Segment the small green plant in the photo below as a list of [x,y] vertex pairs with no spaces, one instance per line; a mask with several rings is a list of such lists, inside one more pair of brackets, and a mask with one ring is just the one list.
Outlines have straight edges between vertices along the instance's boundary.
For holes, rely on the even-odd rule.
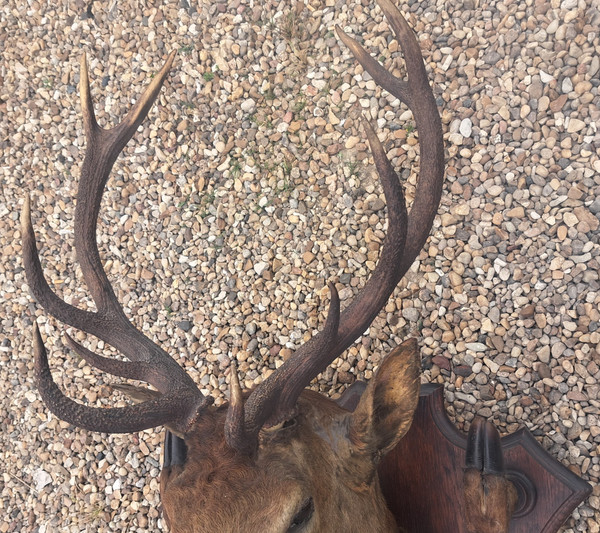
[[305,98],[304,95],[303,95],[298,98],[294,104],[293,109],[294,113],[300,113],[306,107],[307,103]]
[[284,161],[276,165],[269,169],[270,172],[274,171],[277,167],[281,168],[283,175],[283,179],[277,180],[276,188],[278,192],[287,192],[292,189],[292,185],[291,176],[293,167],[291,159],[286,158]]
[[177,207],[180,209],[188,204],[189,200],[191,195],[189,193],[187,196],[178,203]]
[[188,54],[193,51],[194,47],[194,45],[193,44],[189,44],[180,48],[179,52],[183,54]]
[[292,190],[292,184],[290,179],[286,176],[283,180],[283,182],[280,186],[279,182],[277,188],[279,192],[287,193],[288,192]]
[[349,172],[349,175],[352,176],[358,175],[358,168],[359,164],[358,161],[346,161],[345,165]]
[[275,163],[271,163],[268,159],[264,161],[258,161],[257,164],[258,167],[261,172],[269,173],[274,171],[275,170],[277,166]]
[[414,133],[415,129],[415,126],[411,123],[409,123],[405,128],[405,130],[408,136],[410,136]]
[[241,165],[240,161],[236,159],[232,159],[230,167],[230,173],[232,177],[237,178],[241,173]]
[[283,17],[282,16],[283,22],[281,27],[281,31],[285,39],[291,40],[297,37],[299,29],[297,17],[296,12],[292,11]]
[[171,317],[173,313],[173,312],[172,308],[168,305],[164,305],[164,309],[167,315],[167,317]]
[[213,80],[215,76],[215,75],[212,71],[208,71],[203,74],[203,79],[208,82]]
[[275,94],[273,89],[271,88],[269,88],[264,94],[266,100],[271,100],[271,101],[275,99]]
[[208,207],[210,205],[213,203],[216,197],[216,193],[214,191],[210,191],[203,195],[200,205],[200,217],[204,219],[210,214]]
[[289,177],[291,176],[291,172],[293,167],[290,161],[286,159],[281,165],[282,171],[283,169],[284,176]]
[[183,101],[180,103],[180,107],[183,109],[192,110],[190,109],[195,109],[196,107],[195,103],[190,101]]
[[53,83],[51,79],[47,78],[44,78],[42,81],[42,86],[47,89],[51,89],[53,87]]
[[254,123],[259,127],[264,126],[269,129],[273,129],[273,123],[271,119],[267,118],[263,120],[259,119],[255,113],[249,116],[249,120]]
[[320,91],[320,94],[324,96],[329,94],[331,92],[332,88],[332,86],[330,81],[327,81],[323,87]]
[[253,209],[254,213],[259,213],[266,210],[266,208],[272,204],[273,200],[270,198],[264,203],[261,206],[261,201],[262,197],[260,197],[255,203]]
[[104,506],[97,504],[83,516],[83,524],[90,524],[95,521],[98,520],[105,510]]

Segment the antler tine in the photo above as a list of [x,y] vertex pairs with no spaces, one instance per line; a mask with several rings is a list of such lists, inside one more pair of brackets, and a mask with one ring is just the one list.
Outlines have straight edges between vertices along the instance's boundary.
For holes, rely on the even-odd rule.
[[119,154],[133,135],[153,104],[169,72],[176,53],[174,50],[161,69],[120,124],[110,129],[103,129],[97,124],[90,92],[86,55],[81,58],[80,95],[87,145],[86,153],[82,168],[75,215],[75,247],[84,278],[100,313],[117,313],[127,320],[109,282],[101,262],[96,242],[96,234],[97,220],[103,191],[113,165]]
[[62,322],[94,335],[121,352],[135,364],[114,360],[95,354],[68,337],[68,344],[91,364],[114,375],[148,382],[155,386],[163,397],[126,408],[98,409],[79,404],[65,397],[53,381],[39,331],[34,329],[34,346],[38,387],[48,407],[61,418],[79,427],[108,432],[127,432],[145,429],[168,422],[173,427],[184,432],[210,400],[202,395],[191,378],[169,355],[130,323],[116,297],[103,268],[96,242],[97,221],[103,190],[115,160],[145,117],[157,96],[175,57],[174,51],[139,99],[120,124],[110,129],[103,129],[97,124],[90,92],[86,60],[84,55],[81,66],[80,93],[87,143],[87,147],[78,190],[74,232],[75,248],[85,281],[97,306],[97,312],[84,311],[65,302],[55,294],[46,281],[40,262],[30,215],[30,200],[26,197],[21,217],[25,268],[31,292],[45,310]]
[[[102,372],[106,372],[119,377],[127,379],[133,379],[141,381],[159,383],[159,379],[164,379],[164,376],[156,374],[151,364],[141,361],[134,362],[117,360],[99,355],[93,352],[76,341],[69,335],[65,333],[66,344],[89,364]],[[164,381],[159,388],[161,390],[168,390],[169,383]]]
[[245,410],[242,390],[240,385],[235,362],[232,362],[230,369],[230,399],[225,424],[225,438],[227,443],[231,448],[248,453],[252,453],[252,445],[247,436],[245,424]]
[[33,342],[35,361],[35,376],[36,386],[46,406],[59,418],[79,427],[89,430],[110,433],[129,433],[139,431],[167,423],[176,427],[186,427],[193,423],[197,410],[202,407],[196,403],[194,411],[190,410],[190,395],[181,394],[181,391],[175,391],[157,399],[126,407],[112,408],[102,408],[90,407],[76,402],[64,395],[53,380],[47,358],[47,354],[37,325],[34,321],[33,334]]
[[34,231],[31,219],[30,197],[26,195],[20,217],[22,238],[22,246],[26,275],[30,291],[39,304],[57,319],[79,329],[84,329],[87,323],[94,320],[95,313],[82,310],[67,303],[56,295],[48,284],[44,276],[37,249]]
[[[332,334],[326,329],[313,337],[310,342],[299,348],[294,355],[251,394],[246,404],[246,420],[248,432],[257,434],[260,422],[275,423],[288,414],[302,390],[309,382],[358,338],[370,325],[416,257],[427,239],[441,196],[444,171],[444,153],[441,123],[434,97],[428,82],[419,45],[413,32],[395,6],[388,0],[379,0],[379,4],[395,32],[404,53],[408,80],[399,80],[381,66],[354,40],[337,27],[338,34],[362,65],[380,85],[407,104],[413,112],[420,138],[421,154],[420,176],[411,213],[407,215],[402,186],[375,133],[369,124],[365,122],[365,130],[373,154],[375,165],[381,180],[388,207],[388,229],[380,259],[370,279],[341,315],[337,332],[327,343],[325,337]],[[286,386],[272,386],[280,380],[286,382]]]
[[342,40],[351,50],[359,62],[380,86],[405,103],[413,113],[420,139],[420,166],[419,179],[413,205],[409,215],[406,246],[402,262],[398,269],[399,280],[405,274],[425,243],[437,211],[441,197],[444,172],[444,150],[441,121],[433,93],[430,87],[419,44],[414,33],[398,9],[388,0],[377,0],[395,34],[403,50],[408,78],[407,82],[398,79],[390,74],[376,61],[354,40],[336,26],[336,31]]
[[327,355],[335,343],[340,319],[340,302],[338,293],[334,285],[330,282],[331,299],[327,319],[323,330],[309,341],[302,347],[306,351],[306,356],[298,356],[298,352],[284,363],[277,371],[272,373],[264,382],[251,393],[245,405],[245,428],[251,442],[255,440],[259,430],[265,423],[276,424],[294,408],[297,398],[306,386],[305,379],[299,379],[299,376],[311,376],[308,381],[322,370],[315,371],[315,367],[326,366],[331,362]]

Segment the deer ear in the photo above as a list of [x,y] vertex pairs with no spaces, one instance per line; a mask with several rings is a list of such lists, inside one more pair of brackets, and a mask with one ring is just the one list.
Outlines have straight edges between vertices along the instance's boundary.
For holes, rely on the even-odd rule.
[[418,401],[420,385],[420,357],[416,339],[409,339],[394,349],[385,359],[374,377],[368,385],[351,417],[349,437],[356,453],[373,455],[376,461],[390,451],[406,433],[410,427]]

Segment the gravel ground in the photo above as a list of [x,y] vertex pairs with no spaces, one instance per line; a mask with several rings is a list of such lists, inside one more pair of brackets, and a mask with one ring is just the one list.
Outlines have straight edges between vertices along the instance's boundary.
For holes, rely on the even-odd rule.
[[[73,200],[85,148],[77,91],[80,55],[87,53],[100,123],[115,124],[172,49],[180,52],[159,101],[118,162],[104,198],[99,227],[100,252],[129,317],[184,365],[204,391],[221,401],[228,388],[224,370],[235,356],[246,388],[258,382],[323,322],[328,280],[337,282],[346,300],[361,286],[376,261],[385,225],[385,208],[357,117],[360,109],[377,121],[379,132],[412,197],[418,161],[418,139],[410,112],[374,85],[333,34],[336,23],[363,37],[368,48],[388,66],[404,67],[380,10],[370,1],[286,1],[165,2],[158,9],[145,0],[63,1],[53,8],[38,0],[5,0],[0,8],[0,134],[2,191],[0,229],[3,253],[0,269],[2,338],[0,344],[2,507],[0,531],[161,531],[158,491],[161,430],[110,436],[72,428],[48,414],[32,384],[31,323],[36,315],[49,348],[56,381],[74,398],[100,405],[124,404],[107,386],[113,380],[80,362],[63,347],[62,326],[46,316],[29,297],[22,265],[18,216],[25,192],[31,192],[35,225],[48,278],[66,300],[84,307],[90,304],[72,250]],[[322,375],[314,386],[333,396],[357,378],[368,379],[387,351],[408,335],[421,336],[424,382],[445,383],[449,413],[465,429],[477,412],[490,417],[504,434],[526,425],[553,456],[594,485],[594,494],[573,514],[563,531],[600,531],[600,331],[599,327],[600,107],[600,12],[597,0],[469,0],[449,2],[426,0],[401,6],[418,34],[443,119],[447,151],[447,180],[438,218],[421,256],[365,336]],[[102,343],[88,338],[90,348],[102,350]]]

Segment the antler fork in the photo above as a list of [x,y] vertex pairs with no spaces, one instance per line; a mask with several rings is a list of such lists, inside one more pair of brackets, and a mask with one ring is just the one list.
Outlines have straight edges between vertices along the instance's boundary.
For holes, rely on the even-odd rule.
[[90,92],[85,54],[81,60],[80,94],[87,145],[77,196],[74,229],[75,250],[87,286],[97,307],[95,312],[83,310],[64,302],[50,287],[45,279],[39,258],[30,213],[30,200],[27,196],[21,215],[24,261],[28,282],[33,296],[49,313],[62,322],[94,335],[123,353],[131,362],[113,360],[93,353],[67,336],[68,345],[92,365],[115,376],[145,381],[154,385],[163,397],[137,405],[120,408],[102,409],[85,406],[66,397],[52,379],[46,354],[37,325],[34,328],[35,369],[37,386],[47,406],[59,417],[77,426],[102,432],[132,432],[168,423],[184,433],[201,409],[209,403],[183,369],[163,350],[133,326],[126,317],[116,297],[101,263],[96,241],[96,226],[103,190],[115,160],[147,114],[157,96],[175,58],[174,51],[135,105],[120,124],[110,129],[103,129],[97,124]]

